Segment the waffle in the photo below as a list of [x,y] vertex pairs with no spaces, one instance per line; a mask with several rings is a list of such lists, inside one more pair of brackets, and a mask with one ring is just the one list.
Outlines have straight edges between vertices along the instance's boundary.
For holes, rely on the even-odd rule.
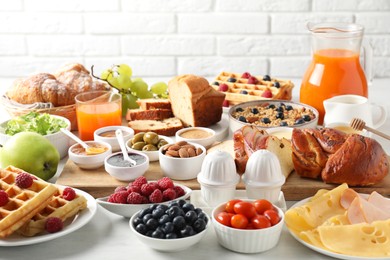
[[61,197],[63,190],[57,190],[56,194],[52,198],[49,204],[45,208],[35,215],[17,231],[20,234],[26,236],[33,236],[44,231],[45,227],[46,220],[50,217],[56,217],[60,218],[63,222],[67,219],[74,216],[81,210],[87,207],[87,202],[86,198],[81,195],[77,194],[73,200],[69,201]]
[[[214,83],[212,85],[213,89],[219,90],[219,85],[223,83],[228,86],[228,90],[223,92],[226,95],[225,98],[229,103],[229,105],[233,105],[244,102],[248,101],[268,99],[272,99],[291,100],[292,96],[292,91],[294,84],[289,80],[285,80],[273,78],[269,81],[263,80],[263,76],[254,76],[259,82],[255,84],[248,84],[248,79],[242,78],[242,74],[226,72],[221,72],[216,78]],[[263,97],[264,91],[271,91],[273,97]],[[229,82],[228,79],[233,77],[237,82]],[[274,86],[275,82],[278,82],[280,86],[279,88]],[[242,94],[243,90],[247,92],[247,94]]]
[[24,171],[14,167],[10,166],[5,169],[0,169],[0,189],[4,190],[8,195],[9,199],[8,203],[0,208],[0,239],[10,235],[31,219],[36,214],[48,205],[54,195],[57,191],[57,189],[54,185],[39,179],[34,179],[32,186],[26,189],[22,189],[15,184],[15,179],[17,175]]

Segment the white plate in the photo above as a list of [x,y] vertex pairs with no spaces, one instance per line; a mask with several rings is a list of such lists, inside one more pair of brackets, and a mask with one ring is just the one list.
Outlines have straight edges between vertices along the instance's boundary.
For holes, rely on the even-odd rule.
[[[287,230],[288,228],[290,234],[298,241],[307,247],[315,251],[328,256],[340,259],[357,260],[364,260],[368,259],[373,260],[385,260],[385,259],[389,260],[389,258],[387,257],[366,257],[356,256],[341,254],[329,251],[315,246],[304,241],[299,237],[297,236],[287,227]],[[300,206],[306,203],[310,198],[306,198],[306,199],[300,201],[294,204],[291,208],[299,207]],[[362,195],[367,196],[367,193]]]
[[224,141],[229,132],[229,119],[227,114],[223,113],[220,121],[214,125],[207,127],[215,131],[216,141]]
[[[54,233],[46,233],[41,235],[37,235],[32,237],[26,237],[15,233],[8,237],[0,240],[0,246],[5,246],[9,247],[14,246],[30,245],[52,240],[66,235],[77,230],[82,227],[90,221],[96,212],[97,208],[97,204],[94,198],[86,192],[73,188],[77,194],[83,195],[87,200],[87,208],[78,213],[73,219],[69,219],[64,222],[64,227],[61,231]],[[58,185],[60,187],[64,188],[64,186]]]

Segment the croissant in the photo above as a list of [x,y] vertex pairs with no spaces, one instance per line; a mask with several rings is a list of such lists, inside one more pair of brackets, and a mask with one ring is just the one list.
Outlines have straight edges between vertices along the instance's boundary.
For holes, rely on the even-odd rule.
[[54,75],[47,73],[39,73],[24,79],[16,80],[11,88],[6,93],[7,96],[14,101],[23,104],[32,104],[37,102],[48,103],[52,103],[54,107],[70,105],[75,103],[75,96],[80,93],[95,90],[107,90],[107,86],[105,83],[94,81],[88,71],[80,64],[70,64],[61,69]]
[[388,173],[389,169],[389,165],[386,153],[378,142],[374,139],[356,134],[346,134],[338,130],[327,128],[321,129],[294,129],[291,141],[293,162],[296,173],[303,177],[322,179],[326,183],[330,183],[339,184],[346,183],[351,186],[367,186],[375,184],[381,181]]

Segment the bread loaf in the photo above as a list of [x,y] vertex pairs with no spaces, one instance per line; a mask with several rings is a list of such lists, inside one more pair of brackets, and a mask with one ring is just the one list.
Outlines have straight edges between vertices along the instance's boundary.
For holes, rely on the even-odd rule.
[[130,121],[128,122],[128,126],[133,129],[135,133],[151,131],[161,135],[170,136],[174,136],[177,131],[183,128],[183,125],[180,119],[176,118],[172,117],[174,118],[170,118],[159,121],[160,120],[138,120]]
[[136,101],[137,103],[140,107],[140,109],[144,110],[159,109],[167,109],[171,110],[171,105],[169,99],[159,99],[151,98],[149,99],[139,99]]
[[351,186],[366,186],[375,184],[381,181],[388,173],[389,169],[389,165],[386,153],[378,142],[374,139],[356,134],[346,134],[340,131],[329,128],[321,129],[294,129],[292,136],[293,165],[297,174],[303,177],[316,178],[320,178],[326,183],[330,183],[339,184],[346,183]]
[[51,103],[56,107],[75,104],[75,96],[80,93],[95,90],[107,90],[109,89],[106,83],[94,81],[88,71],[80,64],[70,64],[61,69],[54,75],[46,73],[39,73],[31,76],[25,79],[16,80],[12,87],[5,94],[12,100],[22,104],[32,104],[36,102]]
[[129,109],[126,115],[126,119],[130,121],[137,120],[161,120],[173,117],[173,114],[171,109],[151,109],[147,110],[137,109]]
[[222,112],[222,103],[226,95],[216,90],[211,87],[206,79],[193,75],[182,75],[174,78],[168,83],[169,98],[171,103],[173,114],[182,121],[185,126],[197,126],[206,127],[215,124],[221,120]]

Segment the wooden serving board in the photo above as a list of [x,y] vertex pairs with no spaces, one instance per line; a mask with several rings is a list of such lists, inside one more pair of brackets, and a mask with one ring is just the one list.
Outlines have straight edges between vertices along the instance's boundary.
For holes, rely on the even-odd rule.
[[[122,182],[117,180],[108,174],[104,169],[104,167],[94,170],[82,170],[69,159],[56,183],[61,185],[73,187],[87,192],[96,198],[110,195],[118,185],[127,185],[128,182]],[[299,177],[294,171],[288,178],[282,188],[286,200],[293,200],[291,201],[301,200],[312,196],[320,189],[331,189],[337,186],[337,185],[326,184],[319,180],[308,179]],[[385,179],[380,183],[376,185],[368,187],[353,187],[357,192],[366,193],[371,193],[372,191],[376,191],[386,196],[390,196],[390,175],[387,175]],[[164,176],[159,165],[159,161],[150,163],[150,167],[144,176],[149,180],[156,180],[161,178]],[[200,189],[200,186],[196,179],[181,181],[174,181],[177,183],[185,185],[194,190]],[[240,182],[237,186],[237,189],[245,189],[244,183]]]

